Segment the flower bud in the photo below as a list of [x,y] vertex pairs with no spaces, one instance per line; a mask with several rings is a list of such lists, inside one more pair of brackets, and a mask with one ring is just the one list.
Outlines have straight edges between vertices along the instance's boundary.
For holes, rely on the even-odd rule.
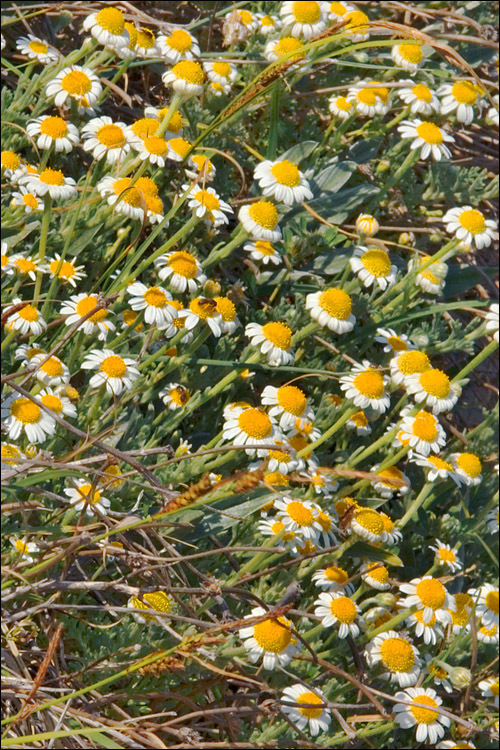
[[451,683],[455,688],[460,689],[464,689],[470,684],[472,677],[471,671],[464,667],[456,667],[449,670],[449,678]]

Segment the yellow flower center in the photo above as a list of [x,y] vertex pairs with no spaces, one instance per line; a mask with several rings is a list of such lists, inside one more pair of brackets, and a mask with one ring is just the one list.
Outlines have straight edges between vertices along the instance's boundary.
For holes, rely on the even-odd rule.
[[426,103],[432,102],[432,93],[428,87],[423,84],[418,84],[412,88],[412,92],[417,99]]
[[163,138],[155,136],[151,136],[144,139],[143,141],[145,149],[152,155],[162,156],[166,154],[167,150],[167,143]]
[[324,571],[324,575],[328,580],[336,583],[341,585],[346,583],[348,579],[348,575],[345,570],[337,566],[332,565],[327,567]]
[[41,402],[48,408],[57,413],[62,412],[63,406],[62,402],[59,398],[55,396],[50,394],[46,394],[41,397]]
[[184,406],[188,402],[190,398],[190,394],[188,390],[181,386],[179,386],[174,388],[169,391],[169,395],[171,399],[176,405],[180,406]]
[[[288,438],[288,441],[291,447],[297,452],[298,452],[308,447],[308,443],[306,439],[302,435],[298,434]],[[310,452],[303,457],[307,459],[310,455]]]
[[274,26],[274,22],[271,16],[267,15],[264,15],[260,20],[261,25],[264,26]]
[[126,141],[125,135],[121,127],[115,124],[106,124],[97,130],[96,136],[99,141],[109,149],[113,149],[122,147]]
[[347,9],[343,3],[334,1],[330,3],[330,12],[340,16],[343,16],[346,12]]
[[38,320],[39,316],[38,312],[30,303],[17,312],[19,317],[28,322],[34,322]]
[[319,297],[319,306],[323,309],[331,316],[339,320],[347,320],[351,314],[352,308],[352,301],[350,295],[344,291],[339,289],[328,289],[321,293]]
[[60,377],[63,373],[63,367],[61,361],[55,357],[50,357],[42,366],[40,369],[46,373],[50,377]]
[[110,378],[122,378],[125,376],[127,368],[125,363],[122,358],[116,355],[112,355],[105,358],[101,364],[100,369],[103,372]]
[[42,412],[39,406],[26,398],[15,399],[10,408],[11,415],[20,422],[24,424],[33,424],[38,422],[41,418]]
[[[274,53],[278,58],[300,49],[303,45],[301,41],[294,37],[283,37],[274,47]],[[293,55],[291,59],[301,56],[299,55]]]
[[368,573],[369,577],[382,584],[387,584],[389,577],[389,573],[388,569],[384,566],[380,565],[379,567],[373,569]]
[[[141,118],[133,123],[131,127],[133,133],[137,136],[142,139],[155,135],[159,127],[159,120],[152,118]],[[105,126],[108,127],[118,127],[116,126]]]
[[116,180],[113,185],[113,190],[117,196],[120,196],[120,200],[133,207],[142,207],[144,198],[143,197],[140,190],[135,187],[129,187],[131,182],[131,178],[125,177]]
[[241,21],[246,25],[250,24],[253,20],[253,16],[250,12],[245,10],[240,10],[242,11],[239,11]]
[[265,200],[256,202],[249,207],[249,214],[250,218],[261,227],[272,230],[276,227],[278,220],[278,215],[275,206],[270,202]]
[[485,598],[485,604],[488,609],[492,612],[497,615],[499,614],[499,592],[498,590],[492,591],[487,594]]
[[19,449],[15,446],[10,444],[1,444],[1,457],[3,462],[12,465],[16,465],[18,460],[7,460],[10,459],[18,459],[21,457],[21,453]]
[[203,70],[199,63],[189,60],[185,60],[177,63],[172,69],[172,71],[178,79],[182,79],[192,84],[198,85],[202,85],[204,80],[204,75]]
[[441,547],[443,548],[439,548],[438,555],[441,561],[448,563],[452,563],[456,561],[456,556],[454,552],[446,547]]
[[375,88],[361,88],[357,93],[357,99],[362,103],[368,106],[374,106],[377,101],[377,96]]
[[277,450],[269,450],[269,457],[283,463],[289,463],[292,459],[291,455],[283,451]]
[[[437,712],[431,709],[421,708],[411,705],[410,710],[418,724],[425,724],[429,725],[438,721],[438,716]],[[435,700],[429,696],[425,695],[419,695],[414,698],[414,701],[430,706],[437,707],[437,704]]]
[[105,8],[98,12],[96,16],[96,22],[103,29],[115,35],[121,35],[123,32],[125,27],[125,23],[123,15],[121,11],[112,7],[110,8]]
[[40,181],[48,185],[64,186],[65,182],[64,176],[61,170],[54,170],[50,168],[47,168],[40,173]]
[[266,324],[262,328],[262,334],[276,347],[286,351],[290,350],[292,333],[290,328],[281,322],[271,322]]
[[74,70],[64,76],[64,77],[61,81],[61,86],[69,95],[77,97],[82,97],[91,90],[91,81],[88,75],[82,71]]
[[308,527],[312,525],[314,521],[314,517],[312,511],[299,501],[293,501],[287,504],[287,513],[292,520],[300,526],[306,526]]
[[361,526],[374,534],[379,535],[383,534],[384,527],[382,519],[378,513],[371,509],[361,509],[356,511],[355,512],[355,521]]
[[498,681],[490,683],[489,688],[489,689],[493,696],[498,696],[499,694],[499,682]]
[[488,628],[484,626],[482,626],[479,630],[480,633],[485,636],[496,636],[497,634],[497,627],[498,626],[494,625],[490,628]]
[[199,190],[194,197],[200,204],[206,208],[211,211],[218,209],[220,205],[220,202],[217,196],[211,193],[206,190]]
[[416,585],[416,594],[420,599],[424,607],[428,607],[434,610],[442,608],[445,602],[446,596],[446,591],[443,585],[436,579],[431,578],[429,579],[424,579]]
[[[316,519],[321,526],[323,532],[329,532],[332,526],[332,522],[329,516],[325,512],[321,511],[317,515]],[[324,485],[323,477],[319,477],[320,481],[321,479]],[[321,483],[320,486],[324,486]],[[314,481],[313,479],[313,483],[315,483]]]
[[472,105],[476,102],[478,94],[476,88],[472,83],[465,81],[461,82],[458,82],[453,85],[452,93],[457,102],[468,105]]
[[278,183],[286,186],[293,187],[300,185],[300,174],[296,165],[286,159],[273,165],[271,169],[272,174]]
[[67,135],[68,131],[67,124],[63,118],[56,116],[49,116],[42,121],[40,125],[40,130],[41,134],[46,135],[54,139],[62,138]]
[[215,300],[202,297],[197,297],[189,303],[190,310],[196,314],[203,320],[214,317],[217,313],[217,304]]
[[323,708],[304,707],[300,704],[322,704],[322,699],[312,692],[307,691],[300,694],[297,699],[297,702],[299,710],[305,717],[309,719],[321,716]]
[[15,545],[16,551],[20,554],[26,554],[28,551],[27,543],[22,540],[23,539],[20,539],[16,540]]
[[49,265],[50,270],[54,275],[60,263],[61,267],[58,273],[58,278],[62,278],[67,279],[71,278],[76,272],[74,265],[70,262],[66,261],[54,260]]
[[340,96],[335,101],[336,106],[339,110],[348,112],[347,111],[351,110],[353,106],[352,102],[348,101],[346,97]]
[[363,410],[361,410],[351,415],[350,420],[358,427],[365,427],[368,425],[368,421]]
[[168,301],[166,296],[164,292],[160,289],[156,287],[152,287],[147,290],[144,295],[144,298],[148,305],[158,308],[164,308]]
[[383,249],[370,249],[361,256],[361,261],[366,269],[375,277],[385,277],[391,272],[391,263],[388,255]]
[[275,251],[271,243],[264,241],[255,241],[255,247],[256,251],[266,256],[271,256],[275,254]]
[[380,652],[383,663],[391,672],[409,672],[415,663],[415,656],[412,646],[405,640],[401,638],[387,638],[380,644]]
[[238,425],[243,432],[250,437],[256,439],[262,439],[269,436],[272,430],[272,424],[267,414],[259,409],[255,408],[250,408],[242,412],[238,418]]
[[277,620],[266,620],[254,626],[253,636],[259,645],[264,651],[274,653],[280,653],[286,649],[290,643],[292,638],[291,631],[285,626],[289,623],[282,617]]
[[422,388],[427,394],[432,395],[440,399],[448,398],[451,389],[449,377],[442,371],[438,369],[430,368],[420,374],[419,382]]
[[137,46],[142,48],[146,50],[152,49],[155,43],[155,37],[152,31],[146,27],[141,27],[137,34]]
[[358,503],[353,498],[347,497],[343,497],[345,498],[339,500],[335,502],[335,509],[339,517],[342,517],[346,513],[349,508],[358,506]]
[[189,33],[181,29],[175,29],[172,33],[167,39],[167,44],[173,49],[181,53],[190,50],[192,43],[192,39]]
[[346,14],[344,19],[347,23],[343,30],[345,30],[356,33],[367,33],[369,29],[369,18],[365,13],[361,11],[356,10],[350,12]]
[[[385,477],[389,479],[403,479],[403,475],[401,471],[393,466],[378,472],[379,476]],[[394,489],[394,485],[389,482],[384,482],[380,482],[385,486]]]
[[411,43],[404,43],[398,45],[398,51],[401,57],[408,62],[415,64],[417,64],[421,62],[423,56],[421,47],[419,44]]
[[231,300],[226,297],[216,297],[215,300],[217,304],[217,310],[221,315],[224,321],[229,322],[233,321],[236,316],[236,310],[235,306]]
[[399,337],[389,336],[387,339],[387,343],[392,347],[393,351],[407,351],[408,347],[407,343]]
[[426,459],[438,469],[444,469],[450,473],[454,470],[451,464],[436,456],[428,456]]
[[284,411],[288,412],[296,416],[300,416],[306,408],[307,400],[305,395],[298,387],[291,385],[280,387],[277,392],[277,397],[278,403]]
[[[183,121],[182,116],[179,110],[176,110],[172,115],[168,124],[168,131],[175,133],[179,132],[183,125]],[[158,117],[160,123],[164,118],[167,113],[168,108],[164,108],[159,110]],[[193,156],[193,161],[195,158]]]
[[437,436],[437,421],[434,416],[426,412],[419,412],[416,416],[413,425],[413,434],[420,439],[429,442],[433,442]]
[[431,620],[428,622],[424,622],[423,617],[424,613],[424,609],[419,609],[421,610],[417,610],[414,614],[418,622],[422,624],[426,627],[432,627],[436,624],[437,620],[437,619],[434,613],[432,613]]
[[355,604],[347,597],[344,596],[333,599],[330,603],[330,610],[333,616],[343,623],[348,624],[352,623],[356,618],[357,612]]
[[8,169],[15,170],[19,167],[20,163],[20,159],[18,155],[14,152],[6,150],[1,152],[1,163],[2,167]]
[[[131,325],[136,319],[138,315],[139,314],[135,311],[131,310],[126,310],[122,312],[122,316],[124,321],[127,325]],[[137,325],[137,330],[141,330],[142,329],[142,325],[141,323],[138,327]]]
[[48,46],[44,43],[40,41],[36,40],[29,41],[28,47],[31,51],[37,54],[43,54],[47,52]]
[[214,62],[212,66],[213,72],[222,77],[229,78],[231,71],[231,67],[229,63],[225,62]]
[[130,50],[134,50],[137,42],[138,34],[137,28],[136,28],[134,23],[125,21],[124,26],[129,35],[129,43],[126,47]]
[[287,476],[282,474],[281,472],[271,472],[266,474],[264,478],[267,483],[273,486],[286,486],[289,484],[289,480]]
[[138,190],[139,190],[144,194],[146,198],[150,199],[156,197],[158,194],[158,187],[152,179],[148,177],[140,177],[135,184]]
[[27,193],[23,195],[23,201],[25,205],[33,210],[37,209],[38,207],[38,201],[35,195],[31,193]]
[[145,593],[143,596],[144,600],[150,605],[151,609],[158,611],[169,613],[171,609],[171,602],[169,597],[162,591],[155,591],[157,592]]
[[294,2],[292,13],[297,22],[304,24],[314,24],[321,18],[321,8],[319,2],[313,1],[301,1],[299,2]]
[[480,459],[474,454],[470,453],[462,453],[457,456],[456,462],[459,468],[470,477],[474,478],[480,475],[482,467]]
[[471,209],[462,212],[457,219],[463,228],[464,228],[472,234],[476,234],[484,232],[485,228],[485,219],[483,215],[479,210]]
[[384,383],[382,374],[378,371],[371,369],[369,369],[356,375],[353,381],[353,385],[358,391],[362,395],[372,399],[379,399],[383,396],[384,390]]
[[38,354],[42,354],[45,353],[41,348],[33,347],[29,349],[28,349],[26,353],[26,356],[29,361]]
[[[76,313],[81,317],[83,317],[95,308],[98,303],[97,297],[89,296],[83,299],[76,304]],[[88,320],[93,323],[97,323],[103,320],[107,317],[107,310],[102,309],[93,314]]]
[[32,260],[24,258],[19,258],[14,261],[14,263],[18,268],[21,273],[26,274],[32,271],[36,271],[37,267],[35,263]]
[[443,136],[441,132],[440,128],[433,123],[429,122],[423,122],[416,127],[417,135],[429,145],[437,145],[441,144],[443,140]]
[[334,408],[338,408],[342,403],[342,398],[337,394],[330,394],[326,396],[328,401]]
[[180,137],[179,138],[171,139],[168,142],[173,151],[184,159],[185,159],[191,148],[191,144],[185,139]]

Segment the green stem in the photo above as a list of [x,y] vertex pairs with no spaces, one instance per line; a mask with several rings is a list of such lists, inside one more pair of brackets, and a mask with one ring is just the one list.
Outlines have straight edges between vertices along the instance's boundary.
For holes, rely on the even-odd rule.
[[300,458],[308,454],[328,440],[338,431],[353,414],[357,411],[357,407],[351,407],[322,435],[315,441],[298,452],[296,457]]
[[10,330],[6,335],[3,341],[2,342],[0,351],[3,352],[8,346],[13,339],[16,335],[17,331],[15,330]]
[[174,94],[170,104],[167,111],[156,134],[159,138],[165,133],[172,118],[177,109],[180,107],[185,98],[180,94]]
[[276,157],[278,138],[279,114],[279,105],[281,81],[278,80],[273,83],[271,95],[270,118],[270,126],[267,150],[267,159],[273,161]]
[[366,213],[371,213],[372,209],[379,205],[382,199],[393,186],[399,183],[404,175],[419,159],[419,150],[410,150],[410,151],[401,165],[386,182],[378,193],[369,203],[365,210]]
[[[40,236],[39,249],[39,256],[40,266],[44,263],[46,252],[47,239],[50,222],[52,204],[52,200],[48,194],[44,198],[44,209]],[[33,300],[33,304],[36,306],[40,292],[43,273],[37,270]]]
[[400,531],[416,514],[430,493],[433,489],[433,483],[429,482],[426,482],[418,495],[412,503],[402,518],[397,524],[397,527]]
[[207,269],[230,255],[233,250],[247,239],[248,234],[241,225],[237,229],[236,234],[232,240],[221,248],[217,250],[212,250],[208,257],[201,264],[204,269]]
[[494,339],[462,369],[451,381],[453,383],[457,382],[463,379],[497,349],[499,345]]

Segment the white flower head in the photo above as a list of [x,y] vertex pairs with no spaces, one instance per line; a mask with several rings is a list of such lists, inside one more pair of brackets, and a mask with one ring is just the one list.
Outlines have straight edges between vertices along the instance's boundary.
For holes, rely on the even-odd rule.
[[398,683],[400,687],[407,687],[416,683],[421,671],[421,660],[417,649],[407,639],[392,629],[375,637],[367,645],[365,654],[368,665],[372,667],[379,663],[385,671],[383,676],[393,682]]
[[477,84],[467,81],[458,81],[454,83],[447,83],[440,86],[437,92],[439,96],[442,96],[441,109],[441,113],[445,115],[455,112],[457,121],[466,125],[470,125],[474,118],[474,105],[478,102],[479,96],[479,90]]
[[102,86],[98,78],[90,68],[73,65],[66,67],[55,76],[48,84],[46,88],[46,93],[49,98],[54,98],[55,107],[61,107],[66,104],[68,98],[76,101],[82,106],[86,108],[90,108],[96,103],[102,92]]
[[405,41],[391,47],[391,57],[396,65],[411,73],[415,73],[423,59],[422,47],[419,43],[412,41]]
[[37,443],[44,442],[48,436],[54,434],[56,425],[54,419],[48,414],[34,401],[28,398],[18,396],[17,394],[10,394],[2,403],[1,413],[2,418],[5,422],[8,438],[12,440],[17,440],[23,431],[30,443]]
[[388,409],[390,404],[390,396],[384,391],[387,384],[387,379],[380,370],[373,367],[369,361],[364,360],[361,364],[356,364],[353,368],[350,375],[341,377],[339,381],[341,389],[346,392],[346,397],[352,400],[355,405],[363,409],[370,407],[376,411],[382,413]]
[[451,153],[445,142],[454,142],[455,139],[444,130],[433,123],[416,118],[413,120],[403,120],[398,127],[399,132],[403,138],[412,138],[411,150],[421,149],[420,155],[422,159],[426,159],[432,156],[435,161],[439,161],[444,158],[451,159]]
[[333,288],[313,293],[307,295],[305,307],[309,311],[312,318],[318,322],[321,326],[326,327],[338,334],[342,334],[349,333],[353,328],[356,322],[356,318],[352,312],[352,298],[348,293],[341,289],[331,289]]
[[175,64],[171,70],[163,74],[162,79],[165,86],[170,85],[175,92],[190,96],[202,94],[203,86],[205,78],[203,69],[200,63],[193,60],[182,60]]
[[167,35],[158,35],[156,42],[157,46],[161,54],[169,63],[173,64],[177,63],[182,59],[187,60],[191,60],[200,56],[200,48],[198,43],[194,37],[185,29],[175,28]]
[[[68,316],[65,321],[67,326],[71,326],[80,320],[98,305],[99,300],[97,296],[82,293],[75,295],[71,295],[68,301],[64,302],[61,308],[61,314]],[[115,326],[108,318],[109,313],[107,309],[103,307],[90,316],[80,327],[85,335],[90,335],[97,331],[99,340],[105,341],[110,330],[115,330]]]
[[295,37],[301,37],[307,40],[323,31],[326,26],[327,14],[327,10],[324,2],[314,0],[310,2],[296,2],[292,0],[283,2],[280,8],[280,16],[282,20],[284,29],[290,33]]
[[246,232],[255,240],[265,240],[269,242],[276,242],[280,240],[282,235],[281,230],[278,224],[278,213],[274,204],[267,200],[261,200],[241,207],[238,214],[238,218]]
[[456,238],[464,242],[470,246],[475,245],[477,249],[490,246],[491,242],[495,239],[498,227],[497,222],[491,219],[486,219],[482,212],[470,206],[462,206],[464,207],[453,208],[446,212],[442,220],[446,225],[446,229],[449,234],[455,234]]
[[377,284],[380,289],[384,290],[394,284],[396,280],[397,272],[396,266],[392,265],[388,253],[381,248],[373,246],[368,247],[364,246],[357,246],[354,251],[354,257],[350,259],[350,265],[353,271],[357,274],[364,286],[368,287]]
[[85,31],[89,31],[96,40],[104,46],[116,49],[127,47],[130,41],[129,34],[125,26],[125,19],[123,13],[118,8],[112,7],[106,7],[101,10],[88,16],[83,23],[83,27]]
[[294,354],[291,350],[292,331],[284,322],[270,322],[263,325],[255,323],[249,323],[245,328],[245,335],[249,337],[253,346],[260,347],[261,353],[265,355],[270,365],[275,366],[293,364],[294,360]]
[[76,479],[76,488],[73,487],[64,489],[64,493],[70,498],[72,507],[77,511],[85,510],[87,515],[92,515],[95,509],[102,515],[106,515],[107,510],[110,506],[110,500],[102,496],[100,491],[97,487],[93,487],[92,483],[84,479]]
[[59,52],[53,48],[44,40],[29,33],[27,37],[20,37],[16,42],[16,47],[21,54],[28,56],[29,59],[35,60],[35,59],[44,64],[51,64],[59,59]]
[[[302,732],[308,724],[310,733],[313,737],[322,732],[327,732],[331,722],[331,711],[323,705],[326,701],[325,696],[316,687],[313,691],[308,689],[303,685],[298,683],[284,689],[281,706],[282,710],[288,717],[291,722]],[[289,705],[291,703],[296,705]]]
[[313,198],[313,194],[309,187],[308,182],[295,164],[286,159],[279,159],[274,161],[266,160],[260,162],[254,171],[254,179],[257,180],[264,196],[274,198],[278,201],[290,206]]
[[27,123],[26,130],[28,134],[33,137],[38,136],[37,141],[38,148],[46,150],[53,146],[56,152],[60,152],[69,153],[79,142],[79,136],[78,129],[63,118],[59,116],[42,115]]
[[14,330],[18,331],[22,334],[28,334],[33,336],[37,336],[43,333],[47,329],[47,324],[36,308],[30,303],[25,303],[19,298],[15,297],[12,301],[12,306],[5,310],[5,315],[7,319],[6,328],[9,330]]
[[404,82],[407,86],[396,89],[397,94],[405,104],[410,105],[411,114],[431,115],[440,111],[440,104],[439,100],[435,94],[429,87],[422,83],[416,83],[413,81],[409,80]]
[[129,304],[133,311],[137,311],[144,310],[144,319],[147,324],[154,324],[161,328],[171,323],[173,319],[177,317],[177,311],[168,303],[172,298],[169,292],[159,286],[155,286],[149,287],[140,282],[134,282],[127,287],[127,292],[130,296]]
[[418,609],[423,609],[423,622],[426,623],[432,620],[433,614],[441,622],[445,624],[451,622],[450,610],[453,611],[457,608],[454,597],[448,593],[443,584],[437,579],[430,576],[423,576],[425,577],[412,579],[409,583],[404,583],[400,585],[400,590],[408,595],[397,603],[403,607],[411,607],[416,605]]
[[19,184],[25,186],[31,192],[40,197],[48,196],[55,200],[65,200],[77,195],[76,183],[74,179],[70,177],[66,177],[61,170],[56,170],[48,167],[35,174],[29,173],[19,179]]
[[[274,670],[278,665],[286,666],[299,651],[299,647],[290,629],[291,622],[284,617],[264,619],[260,622],[240,629],[239,634],[248,653],[248,657],[251,663],[255,663],[262,658],[263,668],[269,670]],[[256,607],[243,619],[249,619],[261,616],[266,614],[266,610],[261,607]]]
[[105,158],[109,164],[113,164],[122,159],[130,151],[129,132],[124,122],[114,122],[111,117],[103,116],[91,119],[83,128],[81,132],[84,140],[83,146],[84,150],[91,152],[93,157],[98,160]]
[[460,394],[461,390],[459,385],[451,382],[448,376],[442,370],[431,368],[419,373],[407,377],[406,382],[407,392],[415,397],[415,402],[424,404],[432,408],[433,414],[438,414],[452,409],[456,403]]
[[360,631],[359,627],[356,621],[359,615],[358,607],[352,599],[343,592],[321,592],[315,603],[315,614],[323,619],[321,620],[323,627],[329,627],[338,623],[339,627],[338,634],[340,638],[346,638],[349,634],[354,638],[358,636]]
[[82,363],[82,369],[94,369],[98,372],[90,378],[89,384],[91,388],[96,388],[105,385],[107,392],[111,395],[119,396],[125,390],[131,390],[133,386],[133,382],[139,378],[140,373],[136,366],[136,362],[129,358],[123,358],[112,351],[108,349],[98,350],[93,349],[86,357]]
[[275,445],[279,448],[277,441],[283,441],[283,437],[274,420],[264,410],[248,406],[242,406],[235,403],[225,417],[223,429],[223,439],[237,445],[245,445],[247,455],[255,455],[265,458],[268,454],[268,450],[258,446],[267,445]]
[[413,701],[410,706],[399,703],[394,706],[397,724],[404,729],[409,729],[416,726],[416,741],[432,747],[436,746],[437,741],[443,737],[445,733],[444,727],[450,727],[450,718],[438,713],[434,709],[442,705],[442,701],[434,690],[430,688],[413,688],[409,687],[405,691],[396,693],[396,698],[407,701]]

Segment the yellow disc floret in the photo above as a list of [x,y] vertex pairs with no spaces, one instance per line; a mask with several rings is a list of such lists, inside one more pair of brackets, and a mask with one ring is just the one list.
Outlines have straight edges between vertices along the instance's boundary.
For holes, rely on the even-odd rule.
[[291,633],[287,626],[288,622],[282,617],[275,620],[266,620],[254,626],[253,635],[259,646],[265,651],[275,653],[280,653],[286,649],[290,643],[292,638]]
[[289,385],[278,388],[277,395],[278,404],[286,411],[297,416],[300,416],[306,408],[307,400],[305,395],[297,386]]
[[113,378],[121,378],[125,376],[126,372],[126,365],[122,358],[116,355],[112,355],[105,358],[102,362],[100,366],[100,370],[105,373],[108,377]]
[[420,376],[419,381],[422,388],[426,393],[440,399],[443,399],[448,397],[450,393],[450,381],[448,376],[441,370],[431,368],[421,373]]
[[271,169],[272,174],[278,183],[290,187],[294,187],[300,184],[300,174],[296,165],[286,159],[273,165]]
[[428,144],[431,145],[437,145],[441,144],[443,140],[443,136],[441,131],[439,127],[433,123],[429,122],[423,122],[416,126],[417,135]]
[[428,607],[433,610],[442,608],[445,602],[446,596],[446,591],[443,585],[437,580],[430,577],[419,582],[416,586],[416,594],[420,599],[424,607]]
[[262,439],[267,437],[271,434],[272,428],[272,424],[270,419],[266,413],[256,408],[249,408],[251,409],[246,409],[238,416],[238,423],[241,430],[250,437],[256,439]]
[[352,301],[349,294],[343,290],[337,289],[328,289],[321,293],[319,297],[319,306],[323,309],[331,316],[339,320],[347,320],[351,314],[352,308]]
[[362,395],[372,399],[379,399],[383,396],[384,390],[384,383],[382,373],[376,370],[369,369],[356,375],[353,381],[353,385]]
[[383,664],[392,672],[409,672],[415,664],[415,655],[411,644],[401,638],[387,638],[380,644],[380,652]]
[[281,322],[271,322],[266,324],[262,328],[262,334],[275,346],[286,351],[290,350],[292,333],[290,328],[285,324]]
[[366,269],[370,273],[375,277],[385,277],[390,273],[391,267],[390,259],[387,253],[381,249],[370,249],[361,256],[361,261]]
[[21,398],[15,400],[12,404],[10,410],[13,417],[24,424],[33,424],[38,422],[42,415],[40,407],[29,399],[25,398]]

